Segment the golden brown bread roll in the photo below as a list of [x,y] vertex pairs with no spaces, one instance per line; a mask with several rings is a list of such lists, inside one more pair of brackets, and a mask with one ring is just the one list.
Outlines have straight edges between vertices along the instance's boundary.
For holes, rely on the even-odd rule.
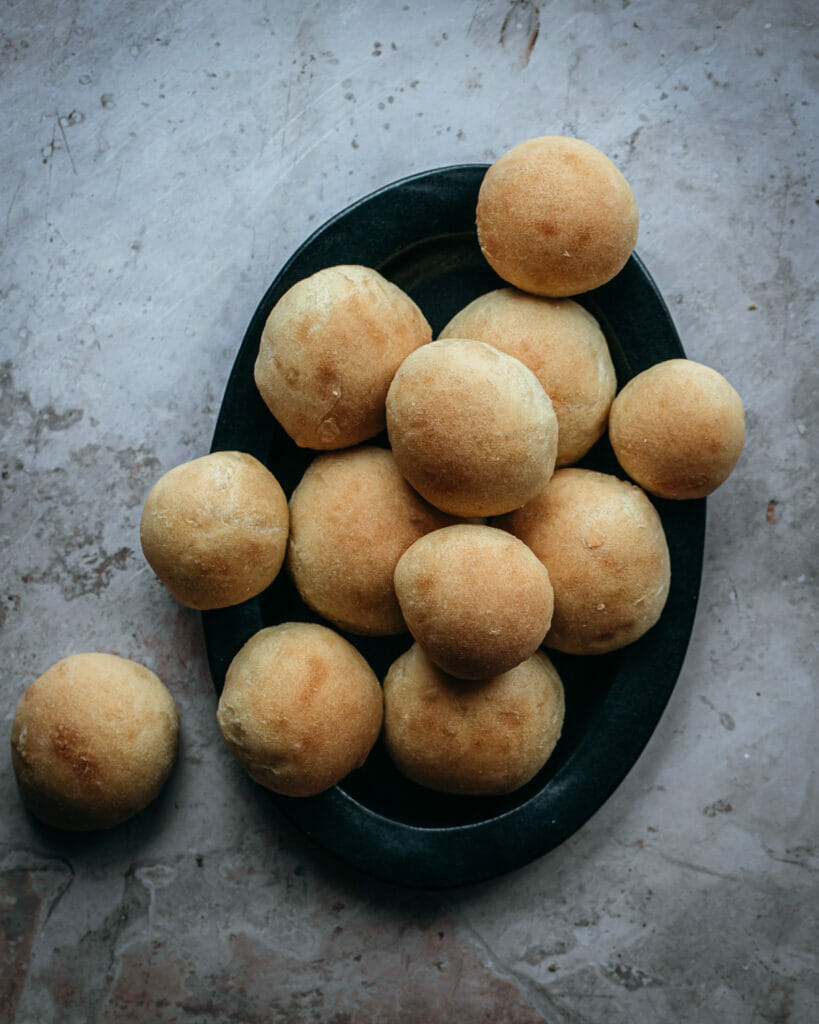
[[367,446],[318,456],[308,468],[290,498],[291,528],[287,557],[290,574],[303,600],[315,611],[341,629],[361,635],[387,635],[403,632],[407,628],[396,598],[393,577],[398,559],[413,542],[428,532],[454,522],[452,518],[429,505],[409,485],[397,469],[390,450]]
[[133,661],[105,653],[74,654],[56,663],[29,686],[18,704],[13,721],[11,740],[13,768],[22,799],[31,812],[45,823],[68,830],[92,830],[112,827],[138,813],[158,795],[176,760],[180,719],[172,695],[153,672]]
[[439,337],[475,338],[519,359],[535,374],[552,401],[558,424],[557,467],[568,465],[580,459],[605,432],[609,409],[616,390],[616,375],[605,338],[596,319],[579,304],[569,299],[555,300],[530,295],[513,288],[503,288],[481,295],[458,313],[444,328]]
[[488,262],[505,281],[533,294],[560,297],[582,293],[606,283],[622,269],[635,245],[638,229],[638,212],[634,195],[624,176],[598,148],[578,139],[559,136],[545,136],[524,141],[500,157],[488,170],[480,188],[476,214],[479,243]]
[[466,682],[443,673],[416,644],[391,665],[384,682],[384,739],[389,754],[399,770],[410,779],[432,790],[465,795],[498,795],[512,792],[531,780],[547,761],[560,737],[564,716],[564,696],[561,681],[549,658],[541,650],[512,670],[485,680]]
[[436,530],[415,541],[401,556],[395,570],[395,593],[411,633],[434,663],[452,676],[478,680],[505,672],[530,657],[542,643],[552,619],[553,593],[546,568],[525,544],[504,531],[483,525],[459,524]]
[[431,340],[431,328],[414,302],[404,292],[372,269],[353,265],[329,267],[293,285],[278,301],[265,323],[254,373],[256,384],[270,411],[298,446],[322,450],[342,449],[373,437],[385,427],[384,402],[391,379],[403,359],[413,350]]
[[610,475],[577,468],[558,469],[547,487],[522,509],[493,521],[525,542],[547,567],[554,592],[554,612],[551,627],[544,642],[547,647],[573,654],[596,654],[615,650],[638,639],[657,622],[664,607],[670,586],[670,559],[661,519],[641,488]]
[[616,397],[611,409],[609,431],[612,447],[620,465],[640,486],[660,497],[675,499],[699,498],[710,494],[725,481],[735,467],[745,443],[745,421],[743,405],[739,395],[723,376],[711,368],[687,359],[673,359],[656,364],[632,378]]
[[314,795],[325,790],[362,765],[380,733],[383,713],[382,691],[374,672],[354,647],[336,632],[320,624],[290,622],[260,630],[239,650],[228,670],[217,710],[218,724],[228,748],[255,781],[276,793],[297,797]]
[[240,451],[215,452],[176,467],[159,479],[150,492],[143,508],[140,530],[143,553],[159,579],[182,604],[195,609],[212,609],[235,605],[260,593],[276,578],[285,557],[288,534],[288,501],[274,476],[257,459]]
[[408,356],[394,377],[387,396],[387,427],[396,465],[412,486],[433,505],[455,516],[476,517],[498,514],[521,506],[543,487],[553,473],[557,444],[557,422],[550,399],[533,373],[517,359],[477,340],[447,339],[429,343]]

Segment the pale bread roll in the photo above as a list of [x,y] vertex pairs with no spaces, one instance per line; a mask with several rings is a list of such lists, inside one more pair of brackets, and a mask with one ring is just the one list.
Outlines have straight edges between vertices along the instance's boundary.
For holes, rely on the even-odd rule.
[[400,289],[369,267],[347,265],[326,268],[292,286],[276,303],[264,326],[254,372],[255,382],[268,408],[298,446],[321,450],[336,450],[370,439],[384,429],[386,392],[399,365],[410,352],[431,340],[431,328],[415,303]]
[[560,136],[532,138],[512,148],[490,166],[481,184],[476,213],[478,236],[483,255],[502,279],[519,288],[542,296],[561,297],[579,294],[605,284],[623,268],[635,246],[638,229],[638,210],[634,195],[624,176],[598,148],[578,139]]
[[554,470],[558,430],[552,403],[534,374],[517,359],[477,340],[448,339],[432,342],[408,356],[396,374],[387,395],[387,427],[396,465],[412,486],[433,505],[450,514],[465,517],[496,515],[521,506],[544,486]]
[[312,796],[329,788],[363,764],[380,733],[383,713],[382,691],[375,673],[352,645],[332,629],[318,624],[289,622],[260,630],[243,646],[230,664],[217,710],[217,721],[228,749],[256,782],[279,794],[296,797]]
[[615,650],[638,639],[658,621],[666,602],[670,584],[670,559],[666,540],[659,514],[639,487],[610,475],[577,468],[558,469],[547,487],[522,509],[494,521],[495,525],[508,530],[529,546],[547,568],[554,591],[554,615],[544,646],[572,654],[597,654]]
[[464,795],[499,795],[513,792],[531,780],[545,764],[554,749],[562,730],[565,708],[562,682],[548,657],[541,651],[508,672],[480,681],[464,681],[445,674],[426,655],[417,643],[391,665],[384,682],[384,739],[389,755],[401,773],[422,786],[438,791]]
[[610,407],[616,391],[616,375],[606,340],[596,319],[578,303],[568,299],[560,300],[537,297],[512,288],[503,288],[481,295],[459,312],[443,329],[438,338],[456,337],[477,339],[519,359],[534,373],[551,399],[558,422],[557,467],[568,465],[580,459],[605,432]]
[[395,570],[395,591],[410,632],[434,663],[452,676],[478,680],[505,672],[532,656],[541,644],[552,620],[553,593],[546,568],[526,545],[506,532],[486,525],[462,524],[437,529],[416,541],[401,556]]
[[673,359],[656,364],[632,378],[617,396],[612,406],[609,424],[610,441],[619,463],[629,476],[651,493],[664,498],[689,499],[704,497],[721,485],[733,471],[745,444],[745,417],[741,397],[723,376],[708,366],[686,359]]
[[159,479],[147,497],[141,517],[140,532],[142,551],[158,578],[183,605],[200,610],[233,606],[261,593],[277,577],[284,560],[288,535],[288,509],[286,496],[273,474],[251,455],[238,451],[215,452],[175,467]]
[[47,824],[69,830],[90,830],[110,828],[137,814],[156,798],[170,773],[177,755],[179,728],[178,710],[170,693],[154,673],[133,661],[106,653],[84,653],[68,656],[51,667],[28,687],[18,704],[13,720],[11,737],[12,763],[21,797],[30,811]]
[[344,631],[366,635],[387,635],[403,632],[407,628],[396,597],[393,579],[396,565],[403,552],[423,534],[454,522],[452,518],[429,505],[412,489],[397,469],[390,450],[367,446],[316,456],[290,498],[290,536],[287,559],[290,575],[303,600],[317,613]]

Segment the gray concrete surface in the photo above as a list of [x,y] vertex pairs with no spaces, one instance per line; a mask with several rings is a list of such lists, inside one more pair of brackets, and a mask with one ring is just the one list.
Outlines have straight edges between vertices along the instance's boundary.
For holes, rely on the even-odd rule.
[[[7,0],[0,11],[1,377],[0,680],[5,734],[24,688],[68,652],[100,649],[132,657],[158,672],[178,701],[182,718],[181,760],[165,791],[149,812],[102,838],[59,837],[28,818],[17,797],[6,739],[0,758],[0,1019],[11,1021],[467,1022],[805,1024],[818,1020],[816,701],[816,465],[817,11],[807,0],[542,0],[440,0],[434,3],[134,2]],[[445,893],[414,893],[373,882],[321,852],[283,820],[231,759],[217,733],[199,616],[176,605],[142,562],[137,529],[143,496],[160,473],[207,450],[227,375],[250,314],[285,258],[323,219],[374,188],[420,169],[493,158],[523,138],[550,133],[577,134],[605,150],[630,178],[641,209],[640,253],[667,299],[688,354],[727,375],[746,401],[749,441],[734,476],[709,500],[707,547],[699,611],[686,663],[666,713],[636,768],[591,821],[553,853],[498,881]]]

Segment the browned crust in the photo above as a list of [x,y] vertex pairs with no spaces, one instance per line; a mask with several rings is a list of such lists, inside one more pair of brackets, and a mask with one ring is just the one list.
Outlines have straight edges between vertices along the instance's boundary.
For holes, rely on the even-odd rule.
[[395,590],[409,629],[431,660],[450,675],[470,679],[481,679],[507,671],[533,655],[548,632],[553,610],[553,593],[546,568],[526,545],[504,531],[481,525],[463,524],[438,529],[417,541],[401,556],[395,571]]
[[558,424],[557,467],[569,465],[582,457],[606,430],[609,410],[616,391],[616,376],[605,338],[595,318],[578,303],[568,299],[548,299],[530,295],[513,288],[503,288],[481,295],[462,310],[444,327],[438,338],[475,338],[519,359],[534,373],[551,399]]
[[609,433],[613,449],[621,466],[637,483],[653,494],[670,499],[693,499],[709,495],[728,478],[740,457],[745,441],[745,421],[743,405],[739,395],[723,376],[711,368],[687,359],[675,359],[656,364],[630,380],[614,401],[610,414]]
[[610,475],[577,468],[558,469],[547,487],[531,502],[516,512],[493,521],[525,542],[547,567],[554,591],[554,615],[545,642],[547,647],[573,654],[596,654],[612,651],[636,640],[657,622],[667,599],[670,582],[669,553],[660,517],[641,488]]
[[550,660],[541,650],[514,669],[486,680],[466,682],[443,673],[416,644],[393,663],[384,681],[384,739],[389,754],[400,771],[414,781],[432,790],[467,795],[496,795],[513,792],[534,777],[547,761],[560,736],[564,715],[563,686]]
[[35,816],[56,827],[77,830],[109,828],[133,816],[156,797],[170,772],[177,754],[179,719],[174,699],[154,673],[134,662],[107,653],[75,654],[55,664],[27,688],[16,709],[11,734],[12,762],[21,797]]
[[218,723],[227,747],[255,781],[276,792],[291,796],[310,796],[326,790],[364,762],[380,731],[383,713],[382,690],[369,664],[348,641],[326,626],[308,623],[286,623],[259,631],[240,650],[229,667],[217,712]]
[[353,265],[326,268],[292,286],[278,302],[266,321],[254,370],[255,382],[266,405],[297,445],[318,450],[335,450],[365,441],[385,429],[385,398],[394,373],[407,354],[431,340],[431,328],[416,304],[403,291],[370,268]]
[[455,516],[476,517],[497,514],[520,506],[545,485],[553,471],[557,447],[557,422],[551,402],[534,374],[518,360],[482,342],[466,339],[447,339],[431,343],[409,356],[396,374],[387,396],[387,423],[390,442],[398,468],[414,488],[433,505]]
[[403,632],[407,628],[395,595],[393,579],[396,563],[407,548],[424,534],[452,523],[454,519],[429,505],[409,485],[397,469],[390,450],[367,446],[318,456],[308,468],[290,499],[290,537],[287,557],[289,572],[303,600],[317,613],[343,630],[362,635],[388,635]]
[[637,241],[638,211],[634,195],[624,176],[602,152],[587,142],[558,135],[528,139],[501,156],[488,170],[480,188],[476,214],[479,243],[488,262],[505,281],[534,294],[561,297],[583,293],[610,280],[624,266]]
[[288,505],[283,490],[269,470],[249,454],[234,451],[213,453],[171,469],[154,485],[145,502],[139,528],[143,553],[159,579],[181,603],[198,610],[232,606],[259,594],[274,580],[283,565],[288,535]]

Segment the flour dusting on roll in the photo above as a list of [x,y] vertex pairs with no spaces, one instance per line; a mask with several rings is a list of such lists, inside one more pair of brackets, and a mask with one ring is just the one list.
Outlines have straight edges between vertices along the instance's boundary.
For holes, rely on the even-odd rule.
[[312,796],[329,788],[363,764],[380,733],[383,713],[382,692],[376,675],[359,652],[334,630],[319,624],[290,622],[261,629],[240,649],[228,669],[216,716],[227,747],[254,780],[274,792],[295,797]]
[[143,554],[158,578],[183,605],[201,610],[231,607],[259,594],[277,577],[285,557],[289,525],[287,499],[275,476],[253,456],[239,451],[215,452],[175,467],[160,478],[148,494],[141,517],[140,537]]

